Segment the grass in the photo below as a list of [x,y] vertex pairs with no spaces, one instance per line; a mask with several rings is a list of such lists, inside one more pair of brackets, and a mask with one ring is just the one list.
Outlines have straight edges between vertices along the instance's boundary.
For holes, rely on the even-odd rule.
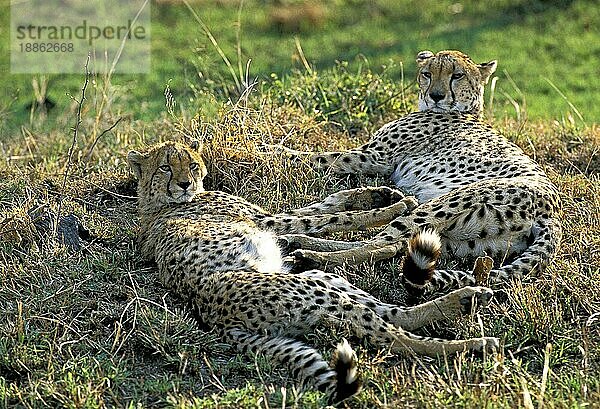
[[[575,109],[583,113],[584,120],[589,123],[598,122],[600,110],[595,98],[600,91],[598,82],[593,80],[592,69],[600,64],[596,27],[600,24],[600,9],[590,0],[531,1],[515,0],[496,0],[492,2],[424,0],[417,5],[405,0],[329,0],[321,2],[302,1],[248,0],[243,2],[238,24],[239,1],[230,0],[214,1],[196,0],[190,4],[212,32],[237,71],[238,43],[243,70],[247,59],[251,59],[250,76],[270,83],[272,73],[279,79],[286,79],[294,69],[305,69],[297,44],[301,45],[305,59],[317,70],[333,66],[337,60],[350,62],[353,70],[359,65],[367,65],[378,74],[386,65],[389,76],[399,82],[404,74],[408,86],[415,74],[414,57],[419,50],[461,49],[478,61],[499,60],[497,90],[494,107],[494,117],[526,115],[534,119],[549,119],[575,116]],[[152,4],[152,70],[146,75],[115,75],[111,81],[116,91],[109,100],[124,113],[137,119],[152,120],[162,114],[162,95],[167,83],[178,97],[182,109],[211,116],[216,114],[214,95],[230,94],[231,89],[222,87],[223,79],[231,80],[230,74],[188,8],[180,2],[163,0]],[[26,107],[34,98],[31,75],[4,75],[0,80],[0,112],[13,118],[8,129],[0,129],[0,137],[7,138],[21,124],[29,124],[29,113]],[[70,110],[72,101],[66,94],[77,94],[80,79],[75,75],[50,75],[46,94],[57,102],[50,119],[58,118]],[[9,16],[7,12],[0,15],[0,71],[9,73],[8,33]],[[513,101],[519,104],[521,112],[517,112]]]
[[[82,121],[66,186],[62,185],[77,107],[73,102],[63,114],[34,113],[29,123],[0,141],[5,160],[0,165],[0,377],[0,403],[6,406],[37,407],[195,407],[199,408],[282,407],[318,408],[325,404],[321,393],[298,390],[286,372],[261,357],[243,357],[192,320],[185,305],[159,285],[154,265],[144,262],[136,252],[135,184],[124,160],[127,150],[190,133],[203,139],[209,174],[208,187],[237,194],[276,212],[313,201],[354,182],[316,173],[302,164],[297,167],[266,145],[282,142],[297,149],[344,149],[368,139],[370,132],[390,119],[414,109],[415,94],[386,71],[382,74],[363,65],[360,69],[343,64],[316,72],[300,71],[257,88],[238,103],[225,103],[218,91],[212,95],[217,107],[212,119],[202,119],[180,109],[180,95],[173,91],[160,118],[141,122],[99,96],[102,80],[93,76],[82,111]],[[367,385],[357,397],[344,405],[351,408],[400,407],[570,408],[600,406],[600,188],[599,171],[600,129],[567,116],[537,121],[499,116],[491,122],[541,163],[563,194],[565,237],[557,258],[541,276],[508,284],[490,307],[471,317],[426,327],[419,333],[447,337],[498,336],[504,345],[501,353],[479,357],[468,354],[435,358],[392,356],[352,338]],[[61,201],[63,214],[75,213],[93,237],[81,251],[73,253],[34,226],[29,211],[43,205],[54,212]],[[392,260],[373,266],[348,267],[341,271],[349,280],[386,301],[402,302],[406,296],[394,278],[399,261]],[[320,331],[309,335],[307,340],[328,353],[344,331]],[[107,84],[105,98],[123,98],[121,87]],[[362,184],[384,184],[386,179],[366,180]],[[120,117],[126,118],[112,130],[102,135]],[[362,236],[350,233],[346,238],[356,239]]]

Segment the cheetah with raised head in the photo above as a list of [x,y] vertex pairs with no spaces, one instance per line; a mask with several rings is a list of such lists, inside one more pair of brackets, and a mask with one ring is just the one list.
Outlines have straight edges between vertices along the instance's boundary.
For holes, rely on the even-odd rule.
[[[304,383],[309,382],[330,395],[332,401],[340,401],[356,393],[360,386],[355,353],[346,341],[338,345],[329,365],[319,353],[295,337],[322,325],[336,325],[349,328],[351,333],[396,353],[413,352],[432,355],[461,351],[498,348],[498,339],[489,337],[460,340],[444,340],[413,335],[408,331],[435,321],[466,313],[476,306],[485,306],[492,296],[491,290],[483,287],[465,287],[431,302],[407,308],[384,303],[355,287],[339,276],[315,270],[294,274],[286,272],[277,240],[277,235],[306,234],[359,229],[386,223],[415,206],[412,198],[390,197],[390,189],[361,189],[336,193],[323,202],[288,213],[273,215],[241,198],[218,191],[205,191],[202,186],[206,170],[197,148],[171,142],[155,145],[144,152],[130,151],[127,160],[138,180],[140,228],[138,242],[143,255],[157,263],[161,280],[178,295],[194,304],[200,319],[241,350],[261,353],[289,367],[293,375]],[[394,204],[371,210],[346,210],[376,205],[374,202],[396,200]]]
[[513,260],[489,272],[489,283],[495,284],[544,268],[555,254],[561,238],[561,226],[558,215],[560,205],[557,189],[541,168],[518,147],[479,119],[483,106],[484,86],[497,67],[496,61],[476,65],[467,55],[457,51],[442,51],[435,54],[424,50],[417,55],[420,112],[415,112],[385,125],[377,131],[369,142],[353,150],[310,155],[310,159],[318,168],[328,168],[339,174],[374,174],[390,176],[395,185],[406,193],[415,195],[420,204],[410,215],[398,218],[372,240],[344,248],[331,245],[322,248],[315,242],[295,252],[297,259],[331,265],[369,261],[386,258],[407,251],[407,242],[416,234],[408,248],[408,257],[403,270],[403,279],[409,289],[419,292],[430,292],[475,283],[475,276],[461,271],[433,270],[440,255],[462,257],[492,256],[497,261]]

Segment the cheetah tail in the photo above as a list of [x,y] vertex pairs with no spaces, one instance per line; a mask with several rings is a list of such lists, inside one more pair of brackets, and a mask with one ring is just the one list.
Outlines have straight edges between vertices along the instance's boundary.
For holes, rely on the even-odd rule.
[[408,248],[402,269],[402,279],[404,284],[408,291],[418,294],[422,293],[425,286],[432,279],[434,271],[441,254],[441,239],[437,232],[431,229],[422,231],[413,236],[408,243]]
[[338,403],[354,395],[359,392],[362,386],[362,382],[358,373],[357,362],[357,356],[346,339],[338,344],[333,354],[330,366],[336,373],[337,385],[331,397],[332,403]]
[[276,337],[253,333],[241,327],[223,329],[222,334],[225,340],[235,345],[243,352],[261,353],[289,367],[293,376],[299,380],[304,387],[312,384],[319,390],[326,393],[332,402],[339,402],[350,397],[359,391],[361,386],[361,381],[358,375],[356,355],[346,340],[340,343],[333,354],[331,363],[326,362],[318,351],[302,342],[294,339],[280,336]]
[[546,220],[540,220],[534,223],[532,227],[531,234],[533,240],[529,247],[514,260],[509,264],[496,269],[491,270],[489,276],[489,281],[491,285],[506,282],[515,277],[521,277],[531,273],[535,273],[544,270],[556,253],[560,244],[562,236],[562,228],[560,220],[556,217],[552,217]]

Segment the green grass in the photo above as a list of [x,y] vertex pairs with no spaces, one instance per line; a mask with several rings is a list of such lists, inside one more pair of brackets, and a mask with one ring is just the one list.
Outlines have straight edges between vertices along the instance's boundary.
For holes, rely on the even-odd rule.
[[[461,49],[478,61],[499,59],[498,82],[496,88],[494,110],[495,118],[517,115],[548,119],[575,116],[573,106],[582,113],[586,123],[598,122],[600,110],[595,97],[600,91],[599,81],[594,81],[594,68],[600,64],[600,43],[596,29],[600,24],[600,9],[590,0],[535,1],[501,0],[486,2],[471,0],[461,2],[425,0],[419,3],[391,0],[330,0],[305,4],[301,1],[248,0],[243,3],[239,33],[242,59],[237,58],[237,18],[239,2],[231,0],[218,2],[200,0],[191,2],[195,11],[212,32],[238,72],[238,62],[244,72],[247,59],[251,59],[250,77],[269,84],[272,74],[284,79],[295,69],[304,69],[296,43],[297,39],[308,62],[319,71],[334,64],[337,60],[350,61],[353,71],[360,64],[367,64],[377,73],[390,64],[389,75],[399,82],[404,74],[406,86],[410,84],[415,72],[414,57],[419,50]],[[115,111],[138,119],[151,120],[162,114],[164,88],[168,82],[184,110],[210,116],[216,113],[213,95],[230,95],[231,76],[190,11],[181,2],[163,1],[152,5],[152,71],[143,75],[114,75],[112,84],[117,90],[110,102]],[[0,136],[6,137],[21,125],[29,122],[29,116],[23,107],[33,99],[32,77],[24,75],[4,75],[0,80],[0,117],[11,117],[11,124],[0,128]],[[48,94],[57,104],[51,120],[69,110],[72,103],[67,93],[76,94],[80,82],[76,75],[50,75]],[[9,12],[0,15],[0,70],[9,73],[8,36]]]
[[[0,164],[0,403],[5,406],[42,407],[195,407],[199,408],[286,407],[316,408],[325,405],[321,393],[298,390],[285,371],[261,357],[241,356],[191,319],[188,307],[159,284],[155,267],[139,258],[134,241],[136,226],[134,183],[124,160],[127,150],[192,132],[205,140],[205,153],[209,174],[207,186],[238,194],[275,212],[303,205],[349,185],[349,181],[318,174],[307,167],[292,167],[288,160],[264,145],[282,142],[297,149],[344,149],[368,140],[370,132],[391,118],[402,115],[414,108],[415,95],[389,74],[378,75],[363,65],[360,70],[342,65],[312,73],[297,73],[252,92],[245,104],[221,104],[209,121],[192,120],[176,111],[149,122],[129,117],[99,139],[89,156],[93,141],[121,115],[120,107],[94,98],[94,84],[90,85],[65,190],[62,185],[75,110],[51,117],[36,113],[29,124],[0,142],[6,160]],[[600,159],[600,129],[564,117],[536,122],[499,117],[490,121],[540,162],[562,192],[565,236],[556,261],[538,277],[508,284],[490,307],[474,316],[426,327],[419,333],[456,339],[484,335],[501,337],[503,348],[498,354],[479,357],[468,354],[436,358],[392,356],[354,339],[365,380],[365,390],[345,405],[352,408],[397,407],[451,408],[592,407],[600,405]],[[34,228],[28,211],[43,204],[55,211],[61,201],[63,214],[74,212],[94,237],[81,252],[71,253]],[[362,288],[387,301],[402,302],[406,295],[396,281],[397,259],[379,264],[346,268],[340,272]],[[344,331],[324,329],[306,337],[327,355]],[[120,87],[109,87],[109,95],[124,96]],[[362,184],[383,184],[386,179],[365,179]],[[222,101],[223,93],[207,94],[209,98]],[[364,235],[350,234],[344,238],[357,239]],[[182,99],[175,92],[176,108]]]

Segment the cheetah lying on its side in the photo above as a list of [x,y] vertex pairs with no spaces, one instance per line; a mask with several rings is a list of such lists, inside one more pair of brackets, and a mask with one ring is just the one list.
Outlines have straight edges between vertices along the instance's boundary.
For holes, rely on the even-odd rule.
[[[517,257],[513,261],[490,272],[490,284],[498,283],[545,267],[556,252],[561,236],[561,226],[558,218],[559,196],[556,188],[541,168],[520,149],[478,118],[482,110],[484,85],[497,66],[495,61],[477,65],[459,51],[443,51],[436,54],[426,50],[418,54],[419,111],[384,125],[364,146],[347,151],[311,155],[310,159],[318,168],[328,168],[339,174],[359,173],[387,175],[405,192],[416,196],[420,204],[410,215],[397,218],[381,233],[369,241],[344,248],[333,245],[321,248],[320,243],[304,243],[304,248],[295,252],[296,257],[324,265],[336,265],[388,258],[407,250],[407,241],[417,233],[405,265],[403,279],[410,289],[428,292],[476,283],[473,275],[459,271],[441,270],[432,271],[440,254],[459,257],[491,256],[500,262],[509,257]],[[426,230],[432,230],[427,235],[420,234]]]
[[144,153],[131,151],[127,160],[138,179],[139,211],[141,226],[138,240],[143,256],[156,261],[161,279],[180,296],[193,302],[201,320],[243,351],[260,352],[291,368],[293,375],[329,393],[333,401],[339,401],[356,393],[360,385],[354,352],[347,343],[339,344],[331,365],[327,364],[316,350],[293,338],[324,324],[348,327],[353,334],[396,353],[413,352],[432,355],[499,347],[497,338],[480,338],[450,341],[413,335],[408,331],[438,320],[454,317],[467,312],[477,305],[486,305],[492,296],[491,290],[481,287],[466,287],[431,302],[408,308],[383,303],[355,287],[339,276],[314,270],[292,275],[284,270],[276,235],[291,233],[313,234],[362,228],[384,224],[414,207],[413,199],[406,198],[388,206],[372,210],[342,210],[354,207],[357,202],[370,204],[369,199],[389,195],[389,190],[365,189],[336,193],[320,204],[309,206],[293,213],[273,215],[241,198],[217,191],[204,191],[202,181],[207,172],[198,151],[178,143],[169,142],[152,147]]

